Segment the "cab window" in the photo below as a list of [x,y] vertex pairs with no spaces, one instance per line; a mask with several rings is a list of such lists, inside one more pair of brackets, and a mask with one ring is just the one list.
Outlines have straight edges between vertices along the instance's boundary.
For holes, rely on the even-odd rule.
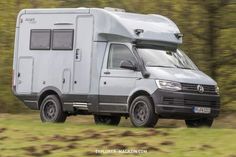
[[126,45],[118,44],[111,44],[108,58],[108,69],[121,69],[120,66],[122,60],[130,60],[134,65],[136,62],[136,60],[134,56],[130,50]]

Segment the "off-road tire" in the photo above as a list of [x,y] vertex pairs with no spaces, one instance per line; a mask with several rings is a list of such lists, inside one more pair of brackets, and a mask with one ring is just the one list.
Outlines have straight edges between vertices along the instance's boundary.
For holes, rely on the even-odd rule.
[[158,120],[158,116],[155,112],[154,106],[152,102],[150,97],[146,96],[137,96],[132,102],[129,111],[129,116],[132,123],[135,127],[155,127],[156,124]]
[[67,118],[67,114],[63,111],[61,102],[60,102],[59,98],[55,95],[47,95],[49,96],[45,97],[41,104],[40,109],[40,117],[42,122],[62,123],[65,122],[66,118]]

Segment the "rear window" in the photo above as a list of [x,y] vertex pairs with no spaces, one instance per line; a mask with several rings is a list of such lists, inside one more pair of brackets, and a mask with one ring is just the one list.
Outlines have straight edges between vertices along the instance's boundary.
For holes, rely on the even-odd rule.
[[52,45],[52,49],[55,50],[72,50],[73,48],[73,41],[74,31],[71,29],[67,30],[59,29],[55,29],[53,30]]
[[34,29],[32,30],[31,30],[30,47],[31,50],[49,50],[50,48],[51,35],[51,31],[48,29]]

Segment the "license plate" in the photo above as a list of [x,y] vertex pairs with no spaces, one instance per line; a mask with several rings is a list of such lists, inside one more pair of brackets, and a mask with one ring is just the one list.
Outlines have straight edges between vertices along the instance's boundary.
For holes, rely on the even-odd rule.
[[194,113],[200,113],[207,114],[211,113],[211,108],[207,107],[194,107],[193,109]]

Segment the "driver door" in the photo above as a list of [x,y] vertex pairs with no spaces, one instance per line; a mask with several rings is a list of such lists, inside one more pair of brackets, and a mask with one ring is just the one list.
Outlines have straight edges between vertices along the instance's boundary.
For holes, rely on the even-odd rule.
[[120,68],[120,64],[122,60],[129,60],[135,65],[137,65],[137,61],[129,45],[112,43],[112,44],[109,45],[109,48],[106,53],[103,65],[100,82],[99,108],[100,112],[102,111],[105,112],[128,112],[128,110],[127,99],[130,93],[135,87],[136,79],[137,81],[138,72],[133,70],[125,69]]

